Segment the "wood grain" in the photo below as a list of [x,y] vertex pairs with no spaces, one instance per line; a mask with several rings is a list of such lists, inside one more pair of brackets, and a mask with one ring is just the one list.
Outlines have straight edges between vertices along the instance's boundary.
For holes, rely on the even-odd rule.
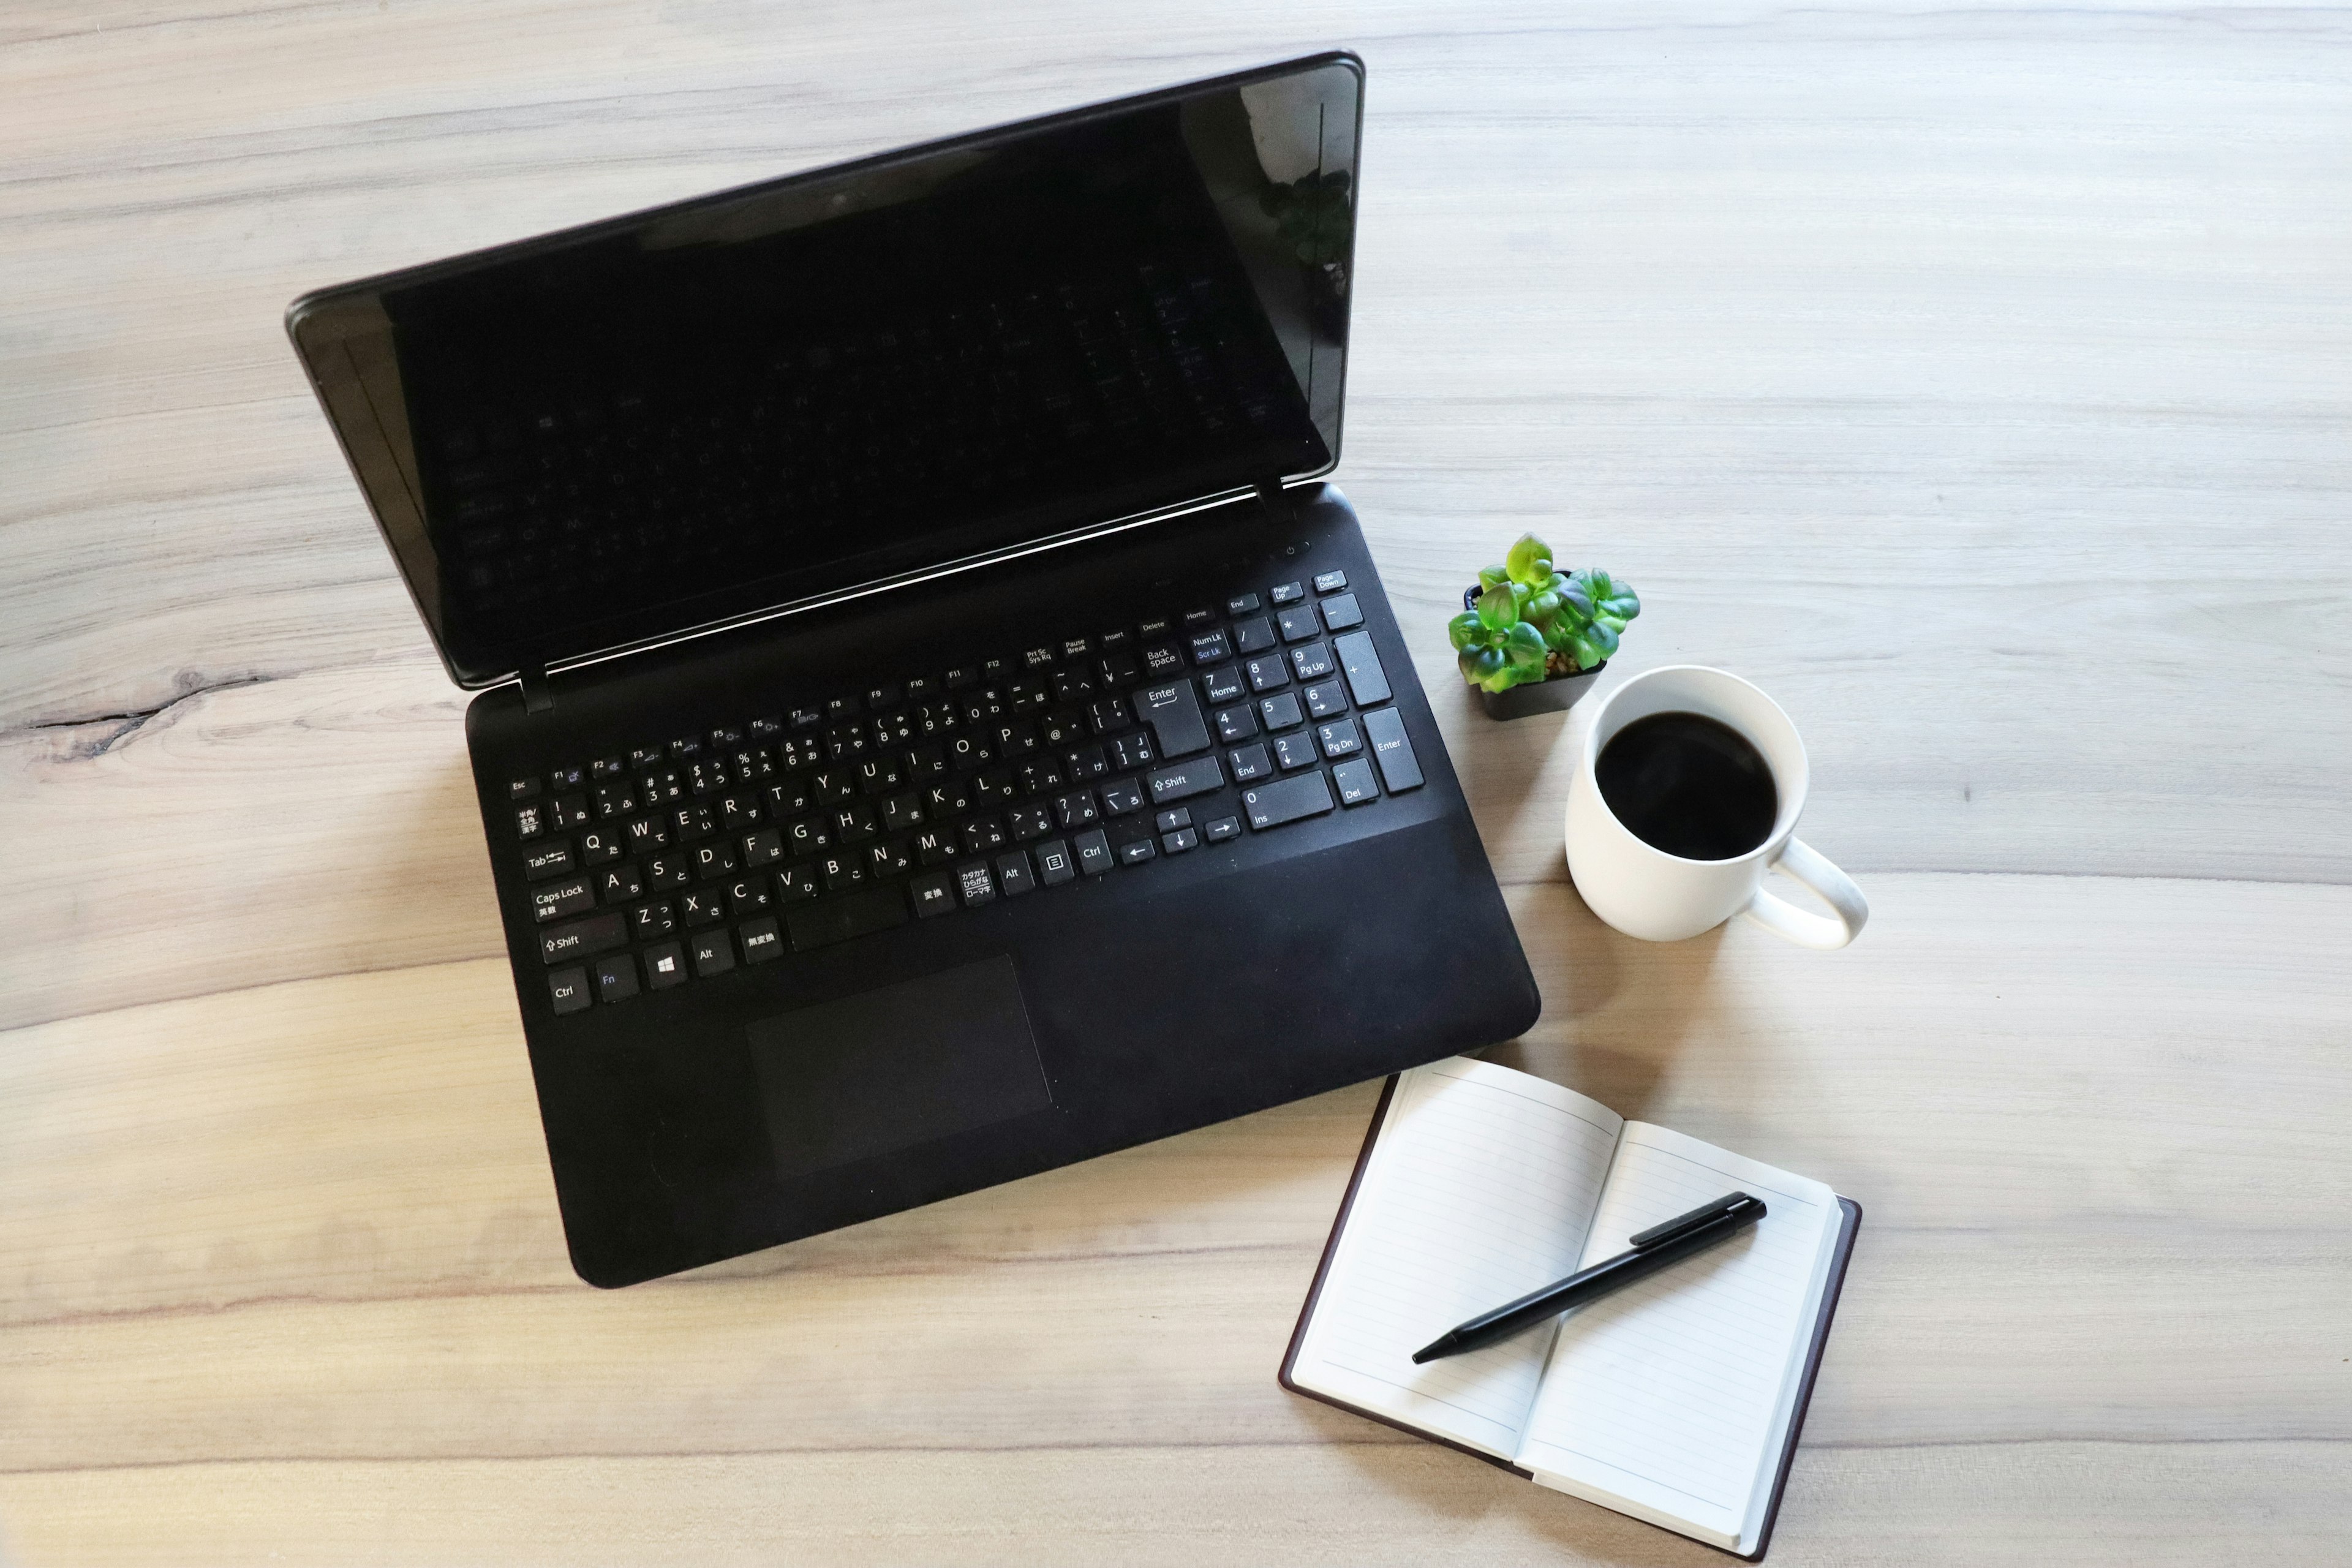
[[[1538,1028],[1499,1054],[1640,1114],[1835,1183],[1870,1212],[1771,1562],[2322,1562],[2351,1555],[2352,1258],[2342,1246],[2352,1093],[2352,9],[1800,10],[1694,5],[1007,5],[961,16],[935,5],[33,3],[0,19],[0,862],[13,912],[0,977],[0,1557],[13,1563],[518,1561],[1695,1563],[1703,1550],[1280,1393],[1272,1373],[1371,1102],[1359,1089],[617,1295],[583,1288],[566,1268],[464,763],[460,695],[441,676],[282,340],[284,303],[318,284],[769,174],[1340,41],[1371,65],[1345,487],[1362,512],[1548,999]],[[1805,836],[1864,880],[1875,915],[1855,949],[1817,956],[1745,927],[1659,948],[1601,929],[1565,884],[1563,721],[1487,724],[1454,684],[1440,627],[1459,584],[1525,526],[1636,583],[1646,610],[1611,676],[1695,658],[1759,679],[1798,720],[1815,765]]]

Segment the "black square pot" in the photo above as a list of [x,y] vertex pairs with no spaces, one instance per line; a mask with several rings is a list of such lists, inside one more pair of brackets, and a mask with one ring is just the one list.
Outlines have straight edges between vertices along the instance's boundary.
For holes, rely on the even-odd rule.
[[[1579,700],[1606,667],[1607,660],[1591,669],[1546,679],[1542,682],[1518,685],[1496,694],[1477,689],[1480,703],[1489,718],[1504,721],[1547,712],[1564,711]],[[1475,585],[1465,592],[1465,608],[1475,612],[1480,589]]]

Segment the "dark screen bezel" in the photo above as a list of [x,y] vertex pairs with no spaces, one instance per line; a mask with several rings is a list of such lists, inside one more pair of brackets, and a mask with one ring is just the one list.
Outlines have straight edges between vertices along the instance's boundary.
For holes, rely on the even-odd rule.
[[[1248,494],[1249,485],[1158,503],[1147,510],[1058,530],[961,557],[929,562],[862,581],[836,584],[710,618],[666,622],[664,616],[700,601],[678,601],[592,624],[615,635],[593,646],[525,645],[499,650],[499,668],[460,666],[420,596],[409,560],[379,503],[379,495],[341,418],[333,411],[317,363],[301,335],[306,321],[325,308],[521,260],[709,208],[957,152],[978,149],[1269,79],[1339,66],[1357,78],[1351,142],[1359,201],[1365,64],[1352,50],[1332,50],[976,131],[702,195],[313,290],[295,300],[285,311],[285,330],[437,655],[453,682],[469,691],[503,684],[526,672],[581,665],[1010,558]],[[1344,430],[1345,390],[1353,289],[1340,334],[1328,460],[1314,469],[1277,476],[1284,484],[1303,483],[1330,473],[1338,465]],[[1344,264],[1352,277],[1355,231],[1351,225]]]

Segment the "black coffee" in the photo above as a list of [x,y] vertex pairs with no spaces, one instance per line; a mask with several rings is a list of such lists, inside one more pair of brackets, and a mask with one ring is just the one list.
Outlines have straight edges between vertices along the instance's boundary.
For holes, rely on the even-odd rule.
[[1769,837],[1778,811],[1777,791],[1768,762],[1744,736],[1717,720],[1675,710],[1648,716],[1628,724],[1604,745],[1595,767],[1601,795],[1618,820],[1644,842],[1668,854],[1695,860],[1729,860],[1753,850]]

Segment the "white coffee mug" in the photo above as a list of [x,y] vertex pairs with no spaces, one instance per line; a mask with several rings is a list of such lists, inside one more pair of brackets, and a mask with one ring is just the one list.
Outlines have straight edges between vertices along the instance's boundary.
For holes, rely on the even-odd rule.
[[[1781,709],[1755,686],[1727,672],[1699,665],[1652,668],[1622,683],[1601,702],[1587,731],[1572,777],[1566,814],[1566,850],[1573,882],[1593,913],[1622,932],[1648,941],[1674,941],[1702,933],[1738,913],[1809,948],[1833,949],[1849,944],[1867,922],[1868,906],[1859,889],[1841,869],[1793,836],[1809,784],[1809,761],[1795,728]],[[1758,847],[1729,860],[1696,860],[1664,852],[1643,840],[1619,821],[1601,796],[1595,766],[1611,739],[1637,720],[1664,712],[1692,712],[1727,724],[1757,748],[1769,767],[1778,795],[1778,811],[1769,834]],[[1835,919],[1804,910],[1763,889],[1765,874],[1776,867],[1811,888],[1833,908]]]

